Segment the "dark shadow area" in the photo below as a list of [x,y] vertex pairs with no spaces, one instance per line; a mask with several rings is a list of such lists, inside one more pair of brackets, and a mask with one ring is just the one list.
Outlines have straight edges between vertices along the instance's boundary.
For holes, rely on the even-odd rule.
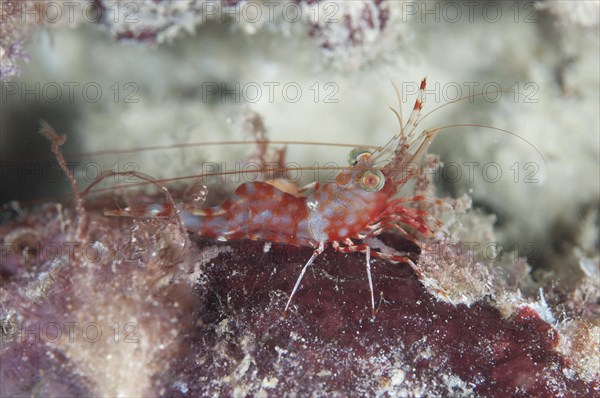
[[71,122],[77,119],[76,108],[71,104],[11,101],[2,100],[0,110],[0,206],[12,201],[22,202],[25,206],[32,201],[44,201],[44,198],[64,194],[68,194],[72,192],[66,176],[60,169],[52,152],[50,142],[39,134],[40,120],[46,120],[60,135],[66,134],[68,138],[62,149],[66,152],[77,151],[81,145]]

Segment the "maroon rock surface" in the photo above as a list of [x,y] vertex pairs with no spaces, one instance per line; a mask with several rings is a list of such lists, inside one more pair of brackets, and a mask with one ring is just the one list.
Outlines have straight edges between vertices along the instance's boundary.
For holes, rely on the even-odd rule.
[[[287,316],[282,311],[302,264],[310,257],[311,249],[276,245],[266,254],[260,242],[226,242],[234,250],[221,254],[206,266],[206,278],[199,286],[202,304],[198,309],[199,325],[195,336],[188,337],[193,353],[171,376],[185,382],[191,391],[228,394],[256,393],[256,389],[240,390],[244,386],[256,386],[259,380],[278,379],[276,390],[305,395],[323,395],[353,392],[363,396],[386,392],[392,395],[476,395],[494,397],[521,396],[593,396],[598,387],[564,375],[569,362],[554,350],[558,334],[531,309],[524,307],[513,319],[503,320],[498,311],[487,303],[479,303],[471,307],[449,305],[435,300],[428,294],[407,265],[374,260],[373,269],[377,306],[376,319],[371,321],[364,258],[361,254],[346,255],[327,250],[307,274]],[[233,374],[241,377],[227,381]],[[200,241],[201,246],[215,243]],[[248,365],[241,374],[242,363]]]

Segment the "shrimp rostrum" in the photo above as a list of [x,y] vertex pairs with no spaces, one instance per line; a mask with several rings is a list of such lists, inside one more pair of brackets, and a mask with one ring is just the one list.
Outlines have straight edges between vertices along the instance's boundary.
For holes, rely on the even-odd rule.
[[[348,160],[351,166],[341,170],[334,181],[315,185],[303,196],[285,192],[266,182],[248,182],[239,186],[231,198],[219,206],[194,210],[175,209],[185,228],[204,237],[214,238],[222,241],[248,239],[313,247],[313,253],[301,270],[285,307],[286,312],[306,272],[324,250],[330,245],[337,251],[343,253],[364,253],[366,258],[366,268],[370,292],[370,302],[373,316],[375,312],[374,288],[371,273],[371,257],[375,257],[408,263],[415,269],[415,264],[408,257],[372,250],[369,245],[355,241],[378,235],[387,230],[398,229],[410,239],[416,241],[406,230],[407,227],[425,236],[432,235],[432,224],[442,225],[426,212],[406,205],[415,202],[432,200],[422,196],[398,197],[399,190],[416,174],[417,164],[440,129],[427,130],[416,135],[415,130],[419,120],[426,81],[424,78],[411,114],[407,121],[403,122],[401,110],[392,109],[399,121],[400,131],[385,145],[372,152],[359,148],[350,152]],[[141,209],[128,208],[108,213],[114,215],[156,216],[170,210],[161,205],[151,205]]]

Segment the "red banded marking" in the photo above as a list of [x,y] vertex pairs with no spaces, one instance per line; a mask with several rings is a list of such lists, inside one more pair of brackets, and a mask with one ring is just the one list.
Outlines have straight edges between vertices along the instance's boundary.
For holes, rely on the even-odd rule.
[[262,239],[280,243],[308,244],[306,231],[302,231],[299,225],[300,220],[305,219],[308,213],[305,197],[298,197],[282,191],[265,182],[253,182],[240,185],[232,197],[220,206],[205,209],[196,213],[200,218],[200,228],[196,232],[202,236],[231,240],[240,239],[250,239],[255,240]]

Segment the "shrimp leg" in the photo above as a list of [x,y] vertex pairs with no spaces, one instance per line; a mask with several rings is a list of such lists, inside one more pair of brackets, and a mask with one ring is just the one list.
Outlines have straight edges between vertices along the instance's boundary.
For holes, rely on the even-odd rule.
[[372,317],[375,318],[375,309],[374,290],[370,264],[371,252],[370,246],[366,244],[356,245],[353,241],[348,238],[343,241],[349,246],[345,247],[340,246],[338,242],[334,241],[333,246],[335,250],[341,253],[349,253],[360,252],[366,254],[366,267],[369,285],[370,290],[371,302],[371,307]]
[[284,312],[286,312],[296,291],[297,291],[307,269],[311,266],[314,261],[325,249],[325,242],[320,242],[318,248],[314,250],[313,254],[303,268],[298,278],[287,302],[285,307]]

